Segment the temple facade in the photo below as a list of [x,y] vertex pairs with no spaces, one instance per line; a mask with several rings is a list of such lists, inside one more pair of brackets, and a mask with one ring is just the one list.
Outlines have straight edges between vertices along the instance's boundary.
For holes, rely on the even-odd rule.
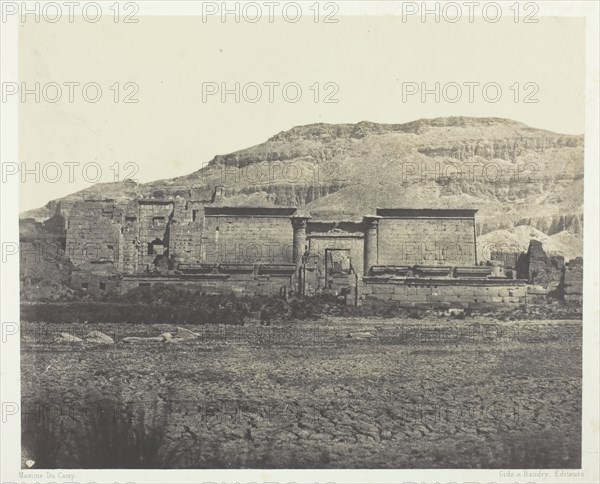
[[475,221],[476,210],[383,208],[357,219],[314,218],[292,207],[229,207],[223,197],[221,188],[217,186],[211,200],[196,200],[191,197],[170,199],[139,199],[130,202],[124,207],[112,200],[87,200],[77,203],[70,212],[67,228],[66,251],[76,269],[71,276],[71,284],[76,289],[92,292],[125,292],[134,288],[157,284],[172,284],[206,293],[265,294],[277,295],[330,293],[346,298],[348,304],[465,305],[481,303],[521,304],[525,302],[525,281],[507,278],[498,264],[480,265],[477,256]]

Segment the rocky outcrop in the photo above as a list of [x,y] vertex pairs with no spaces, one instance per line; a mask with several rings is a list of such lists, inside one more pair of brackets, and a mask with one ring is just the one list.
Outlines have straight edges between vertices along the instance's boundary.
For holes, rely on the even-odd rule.
[[[202,195],[209,196],[215,184],[223,184],[221,169],[227,172],[227,197],[256,195],[254,200],[265,200],[275,205],[300,206],[336,193],[346,186],[351,194],[366,184],[376,186],[385,181],[401,186],[403,162],[428,163],[462,161],[475,157],[480,161],[493,160],[508,163],[510,169],[515,159],[523,166],[531,162],[539,166],[540,179],[532,183],[497,183],[493,180],[438,179],[439,188],[435,196],[443,197],[467,195],[483,206],[487,202],[521,202],[540,200],[540,195],[551,191],[569,192],[553,196],[553,204],[572,204],[575,200],[569,191],[577,179],[581,182],[583,174],[583,137],[566,135],[530,128],[518,122],[497,118],[450,117],[419,120],[402,124],[385,124],[362,122],[355,124],[315,124],[296,127],[278,134],[261,144],[228,154],[215,156],[205,168],[186,176],[141,184],[130,181],[99,184],[49,204],[45,208],[23,215],[47,217],[54,213],[60,201],[63,215],[68,215],[75,202],[84,198],[112,198],[117,204],[141,197],[170,198],[187,195],[192,186],[199,187]],[[236,175],[236,171],[255,165],[291,161],[302,167],[305,176],[299,180],[278,178],[257,183]],[[528,224],[553,231],[569,230],[574,221],[545,220]],[[563,185],[555,183],[557,175],[567,180]],[[575,211],[563,212],[579,216],[581,202]],[[423,198],[430,199],[433,195],[424,188]],[[330,165],[322,165],[315,180],[316,167],[325,161]],[[521,217],[523,223],[533,215],[528,213]],[[237,178],[243,181],[229,183]],[[577,197],[580,190],[572,192]]]
[[474,139],[462,141],[456,143],[430,146],[418,148],[418,152],[429,157],[446,157],[463,161],[476,156],[487,160],[498,159],[510,161],[514,161],[520,156],[528,152],[534,152],[543,153],[547,150],[554,148],[571,147],[583,147],[583,138],[574,136],[554,136],[552,137],[525,137],[485,140],[487,139]]
[[340,183],[333,183],[333,184],[311,185],[282,185],[252,186],[245,187],[238,193],[248,196],[257,193],[262,193],[271,202],[275,205],[282,206],[291,206],[298,207],[312,202],[320,198],[325,197],[342,189],[344,185]]
[[566,214],[549,217],[542,217],[524,218],[519,220],[516,225],[529,225],[543,232],[548,235],[553,235],[561,232],[562,231],[567,231],[580,236],[583,232],[583,214]]

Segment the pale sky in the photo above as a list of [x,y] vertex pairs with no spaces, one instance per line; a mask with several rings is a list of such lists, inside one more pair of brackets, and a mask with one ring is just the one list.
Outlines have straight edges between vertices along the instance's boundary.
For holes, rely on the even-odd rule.
[[[576,18],[541,18],[538,24],[515,23],[509,19],[492,24],[481,21],[472,23],[401,22],[400,17],[341,17],[338,24],[305,22],[243,23],[202,22],[199,17],[141,17],[139,24],[91,23],[25,23],[20,30],[20,82],[28,86],[55,82],[62,86],[62,97],[57,103],[33,102],[33,96],[20,106],[19,141],[21,166],[32,170],[35,163],[58,163],[64,171],[55,183],[30,177],[21,187],[20,211],[37,208],[54,199],[90,186],[78,166],[74,168],[74,181],[69,180],[67,163],[97,163],[102,167],[101,181],[112,181],[116,173],[108,167],[119,165],[122,179],[127,162],[140,167],[135,177],[141,182],[184,175],[203,167],[212,157],[255,145],[293,126],[315,123],[353,123],[365,120],[384,123],[402,123],[417,119],[449,116],[506,117],[534,127],[569,134],[584,134],[585,20]],[[495,82],[503,89],[498,103],[485,102],[480,87],[474,87],[475,102],[471,103],[465,86],[459,102],[435,101],[430,95],[424,104],[417,94],[403,101],[402,85],[411,81],[433,87],[434,83]],[[252,103],[229,96],[223,104],[218,94],[203,100],[203,83],[224,83],[232,89],[236,82],[262,84],[262,100]],[[66,82],[97,82],[104,92],[97,104],[83,101],[81,86],[74,88],[75,102],[69,103]],[[297,104],[285,100],[280,86],[274,88],[274,102],[269,103],[267,82],[298,83],[303,91]],[[114,82],[120,83],[122,96],[132,91],[122,89],[127,82],[138,84],[137,104],[114,102]],[[339,103],[324,103],[322,97],[330,93]],[[320,102],[314,100],[315,82],[320,84]],[[523,96],[529,94],[540,102],[524,103]],[[323,87],[327,82],[337,85],[337,93]],[[515,103],[515,83],[519,83],[520,99]],[[255,96],[257,91],[249,87],[245,94]],[[48,88],[47,97],[54,97],[56,91]],[[94,178],[94,170],[88,170],[87,178]],[[457,91],[447,90],[448,96],[455,96]],[[50,178],[57,172],[47,171]]]

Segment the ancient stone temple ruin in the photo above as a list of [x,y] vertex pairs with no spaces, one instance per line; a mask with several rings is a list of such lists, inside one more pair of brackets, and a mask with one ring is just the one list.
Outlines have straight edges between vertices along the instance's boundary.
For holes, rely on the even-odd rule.
[[348,304],[460,305],[525,303],[527,281],[505,277],[501,264],[480,265],[477,257],[474,209],[420,209],[382,208],[360,218],[313,217],[295,208],[275,207],[229,207],[223,197],[221,188],[217,186],[211,200],[178,197],[174,199],[137,199],[124,206],[112,200],[86,200],[77,203],[70,212],[67,229],[66,251],[76,269],[71,276],[71,285],[80,290],[92,292],[125,292],[133,288],[159,284],[171,284],[206,293],[264,294],[277,295],[329,293],[345,297]]

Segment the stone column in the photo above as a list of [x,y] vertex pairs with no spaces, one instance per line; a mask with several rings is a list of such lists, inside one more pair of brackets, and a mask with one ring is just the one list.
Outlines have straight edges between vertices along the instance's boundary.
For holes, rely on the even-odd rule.
[[293,216],[291,220],[293,227],[293,261],[297,268],[302,264],[302,259],[307,241],[306,234],[307,223],[310,217],[304,216]]
[[364,263],[363,276],[368,276],[370,270],[372,266],[377,265],[378,259],[378,225],[381,218],[380,216],[365,216],[363,219],[365,235],[364,240]]

